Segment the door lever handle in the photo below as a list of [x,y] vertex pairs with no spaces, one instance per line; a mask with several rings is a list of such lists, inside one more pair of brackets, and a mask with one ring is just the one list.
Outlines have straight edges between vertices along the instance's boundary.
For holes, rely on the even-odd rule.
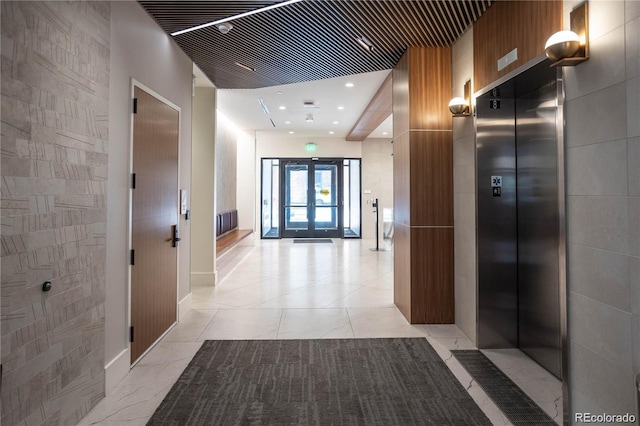
[[178,242],[181,241],[181,238],[179,238],[179,230],[178,225],[174,225],[173,228],[172,247],[178,247]]

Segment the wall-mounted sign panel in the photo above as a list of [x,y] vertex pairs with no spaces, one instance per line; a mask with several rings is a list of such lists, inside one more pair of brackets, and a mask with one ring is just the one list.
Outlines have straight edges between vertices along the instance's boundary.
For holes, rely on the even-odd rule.
[[510,64],[516,61],[518,58],[517,48],[516,48],[511,51],[502,57],[497,61],[497,66],[499,72]]

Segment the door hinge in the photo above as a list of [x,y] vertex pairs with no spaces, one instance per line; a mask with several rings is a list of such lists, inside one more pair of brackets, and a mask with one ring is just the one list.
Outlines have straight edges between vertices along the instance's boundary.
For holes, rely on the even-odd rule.
[[130,252],[130,265],[135,265],[135,250],[131,249]]
[[131,186],[132,189],[136,189],[136,173],[132,173]]
[[137,112],[137,98],[133,98],[133,113],[136,114]]
[[134,341],[134,326],[130,326],[130,342],[133,343]]

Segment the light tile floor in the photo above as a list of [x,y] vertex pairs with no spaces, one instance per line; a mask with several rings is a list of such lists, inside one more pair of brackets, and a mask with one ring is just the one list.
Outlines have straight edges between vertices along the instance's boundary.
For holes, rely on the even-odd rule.
[[[82,425],[144,425],[148,420],[203,342],[208,339],[259,339],[425,337],[495,426],[511,424],[451,354],[450,349],[474,349],[473,343],[454,325],[410,325],[393,303],[393,253],[369,251],[371,240],[333,240],[335,244],[293,244],[291,240],[256,240],[249,238],[219,259],[218,270],[224,272],[216,287],[192,287],[192,309],[79,424]],[[547,373],[518,351],[495,351],[486,354],[509,374],[514,374],[516,383],[541,398],[540,405],[557,419],[562,410],[557,408],[560,390]],[[532,385],[527,377],[534,377]]]

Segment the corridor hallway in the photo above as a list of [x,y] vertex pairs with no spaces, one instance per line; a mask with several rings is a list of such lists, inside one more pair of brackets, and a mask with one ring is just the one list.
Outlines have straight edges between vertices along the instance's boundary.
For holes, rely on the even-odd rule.
[[[331,243],[295,243],[291,240],[257,240],[248,237],[218,259],[218,285],[214,287],[192,286],[192,309],[181,320],[82,421],[79,425],[145,425],[204,340],[255,339],[381,338],[390,337],[425,337],[491,421],[495,425],[511,424],[451,354],[450,349],[475,349],[474,344],[454,325],[410,325],[393,303],[393,251],[374,252],[368,249],[375,246],[375,241],[333,239]],[[552,417],[559,421],[562,411],[559,404],[560,384],[548,373],[517,350],[484,352]]]

